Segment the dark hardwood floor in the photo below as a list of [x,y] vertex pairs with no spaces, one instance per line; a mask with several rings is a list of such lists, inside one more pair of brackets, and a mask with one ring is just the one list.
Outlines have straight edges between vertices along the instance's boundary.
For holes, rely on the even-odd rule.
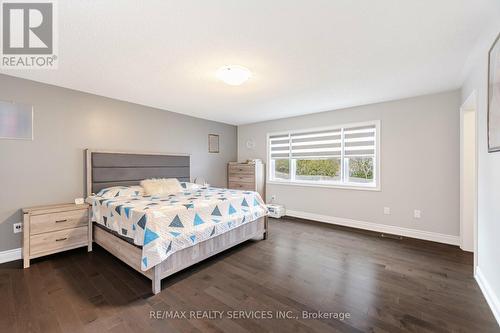
[[[21,261],[0,265],[0,332],[177,332],[401,332],[500,332],[499,328],[472,275],[472,256],[453,246],[408,239],[400,240],[381,238],[369,233],[311,222],[287,220],[270,221],[270,237],[264,241],[250,241],[164,280],[161,294],[151,296],[151,282],[97,246],[92,254],[80,249],[35,260],[29,269],[23,270]],[[312,315],[320,311],[334,317],[348,314],[350,318],[303,318],[303,310]],[[150,318],[152,311],[157,316],[212,316],[216,319]],[[291,318],[276,318],[277,314]],[[258,320],[261,316],[273,318]]]

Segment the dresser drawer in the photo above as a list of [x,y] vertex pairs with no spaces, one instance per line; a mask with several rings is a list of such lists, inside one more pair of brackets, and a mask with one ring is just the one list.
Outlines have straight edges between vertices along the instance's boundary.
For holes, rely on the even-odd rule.
[[40,256],[61,251],[68,249],[86,245],[88,244],[88,226],[74,228],[35,235],[30,237],[30,257]]
[[255,172],[255,167],[254,165],[236,164],[230,164],[229,167],[229,173],[230,177],[232,174],[246,174],[253,175]]
[[244,182],[231,182],[230,180],[229,184],[229,188],[231,189],[244,190],[255,191],[256,189],[255,185],[254,183]]
[[82,226],[86,226],[88,223],[88,210],[75,210],[48,214],[36,215],[31,216],[30,221],[30,234],[33,235],[48,232],[60,230]]
[[255,179],[254,175],[244,174],[229,174],[229,182],[240,182],[255,183]]

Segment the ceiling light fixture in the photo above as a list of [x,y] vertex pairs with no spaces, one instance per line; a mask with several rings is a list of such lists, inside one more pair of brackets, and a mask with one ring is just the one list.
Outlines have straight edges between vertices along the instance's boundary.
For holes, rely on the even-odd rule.
[[253,74],[246,68],[242,66],[236,65],[228,65],[222,67],[218,69],[216,73],[216,77],[220,80],[229,85],[238,86],[242,84],[248,80]]

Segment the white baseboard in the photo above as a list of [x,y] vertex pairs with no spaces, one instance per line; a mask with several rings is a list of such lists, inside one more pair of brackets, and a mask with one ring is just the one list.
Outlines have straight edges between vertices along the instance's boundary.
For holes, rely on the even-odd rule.
[[438,233],[419,230],[375,223],[344,218],[323,215],[305,212],[295,211],[286,209],[286,215],[299,218],[311,220],[360,229],[368,230],[378,232],[425,240],[448,244],[455,245],[460,245],[460,236],[449,235]]
[[3,251],[0,252],[0,264],[3,263],[12,261],[22,259],[22,250],[21,248],[18,248],[14,249]]
[[500,301],[498,297],[494,292],[489,283],[484,276],[479,266],[476,270],[475,278],[484,296],[494,315],[499,325],[500,325]]

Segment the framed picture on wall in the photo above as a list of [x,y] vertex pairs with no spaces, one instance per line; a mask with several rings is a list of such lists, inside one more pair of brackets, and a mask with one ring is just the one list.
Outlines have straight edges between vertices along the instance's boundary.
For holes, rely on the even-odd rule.
[[498,35],[489,52],[488,65],[488,138],[488,152],[493,152],[500,151],[500,41],[499,43],[500,35]]
[[209,134],[208,137],[208,147],[209,153],[219,153],[219,135],[213,134]]
[[33,140],[33,106],[27,104],[7,102],[5,101],[0,101],[0,139]]

